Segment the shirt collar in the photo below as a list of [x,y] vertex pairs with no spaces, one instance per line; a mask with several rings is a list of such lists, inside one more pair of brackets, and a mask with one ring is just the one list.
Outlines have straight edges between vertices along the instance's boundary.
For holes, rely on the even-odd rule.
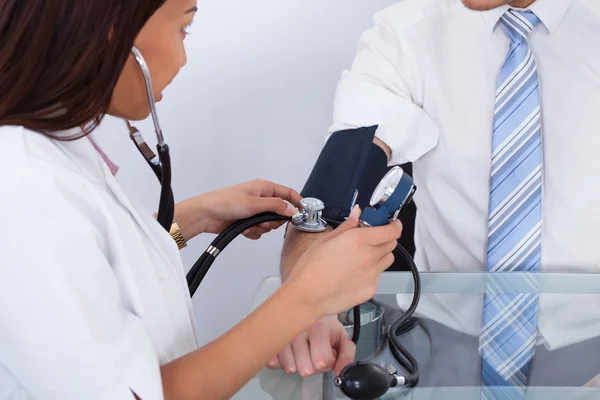
[[[550,34],[554,33],[566,15],[569,8],[573,0],[536,0],[531,6],[526,9],[533,11],[548,30]],[[491,10],[482,12],[482,15],[487,26],[490,32],[493,32],[497,24],[506,11],[510,9],[510,5],[505,5]]]

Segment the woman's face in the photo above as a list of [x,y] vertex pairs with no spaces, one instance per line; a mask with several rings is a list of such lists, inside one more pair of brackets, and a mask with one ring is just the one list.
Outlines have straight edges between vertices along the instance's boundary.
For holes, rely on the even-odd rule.
[[[160,101],[162,97],[162,92],[171,82],[186,63],[187,59],[184,43],[187,33],[187,29],[192,22],[197,10],[197,0],[167,0],[163,6],[150,18],[137,37],[135,45],[142,54],[150,70],[155,100]],[[137,62],[131,53],[119,78],[111,99],[108,114],[131,120],[142,120],[149,116],[150,112],[143,75]]]

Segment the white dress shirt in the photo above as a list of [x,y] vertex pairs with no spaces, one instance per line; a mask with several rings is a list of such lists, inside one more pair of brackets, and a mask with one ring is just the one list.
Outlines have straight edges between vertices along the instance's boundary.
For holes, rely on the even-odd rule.
[[134,206],[89,140],[83,139],[73,142],[58,142],[19,127],[0,127],[0,148],[4,149],[0,162],[0,180],[1,184],[0,211],[0,399],[133,399],[132,391],[145,400],[163,399],[160,366],[197,348],[192,307],[177,246],[168,233],[144,210]]
[[[375,25],[362,35],[352,69],[344,72],[336,93],[334,119],[329,133],[342,129],[379,124],[377,136],[392,149],[391,164],[414,162],[414,180],[418,188],[415,199],[418,210],[415,230],[416,262],[421,271],[485,271],[493,115],[497,78],[509,48],[509,40],[499,21],[508,6],[485,12],[470,11],[458,0],[405,0],[380,12],[375,16]],[[543,202],[542,271],[600,273],[600,21],[600,0],[537,0],[530,8],[541,20],[529,38],[539,71],[543,132]],[[553,349],[600,335],[600,295],[555,295],[545,294],[540,297],[539,328],[540,342]],[[418,314],[438,321],[456,330],[478,336],[481,328],[482,295],[428,294],[422,297]],[[400,304],[406,306],[410,298],[398,296]]]

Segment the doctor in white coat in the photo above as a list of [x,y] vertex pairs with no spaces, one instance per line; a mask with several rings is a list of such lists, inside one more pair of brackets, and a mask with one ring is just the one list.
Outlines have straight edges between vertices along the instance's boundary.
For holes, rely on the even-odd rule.
[[[231,397],[295,337],[321,318],[347,309],[373,296],[380,272],[389,267],[401,226],[395,223],[385,227],[357,229],[359,209],[346,223],[313,246],[278,292],[237,326],[207,346],[198,349],[189,294],[176,242],[152,217],[134,204],[115,179],[113,165],[94,141],[93,130],[105,114],[132,120],[145,119],[149,113],[143,77],[130,51],[135,44],[149,63],[156,99],[186,62],[184,43],[187,28],[197,11],[196,0],[2,0],[0,7],[0,185],[0,399],[222,399]],[[232,222],[267,210],[290,216],[301,197],[290,188],[259,180],[194,197],[176,205],[174,237],[188,241],[200,233],[219,233]],[[337,358],[336,373],[353,359],[354,349],[348,335],[331,336],[331,346],[311,349],[323,361],[323,368]],[[253,239],[278,226],[262,225],[248,230],[244,235]]]

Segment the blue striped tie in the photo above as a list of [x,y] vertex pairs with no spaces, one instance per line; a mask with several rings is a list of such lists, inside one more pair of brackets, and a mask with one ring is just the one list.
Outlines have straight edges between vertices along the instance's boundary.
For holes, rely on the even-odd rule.
[[[537,67],[527,40],[529,35],[540,21],[533,12],[509,10],[503,16],[501,22],[510,40],[510,50],[500,73],[496,95],[492,145],[487,268],[488,272],[523,271],[535,272],[540,271],[542,199],[542,157],[541,116]],[[515,294],[504,293],[491,281],[484,299],[482,329],[479,346],[483,361],[482,368],[483,399],[495,399],[488,387],[501,386],[513,395],[498,398],[520,398],[524,395],[536,341],[537,329],[537,309],[538,297],[537,293]],[[531,287],[537,289],[532,279]],[[489,293],[491,289],[496,289],[494,293]]]

